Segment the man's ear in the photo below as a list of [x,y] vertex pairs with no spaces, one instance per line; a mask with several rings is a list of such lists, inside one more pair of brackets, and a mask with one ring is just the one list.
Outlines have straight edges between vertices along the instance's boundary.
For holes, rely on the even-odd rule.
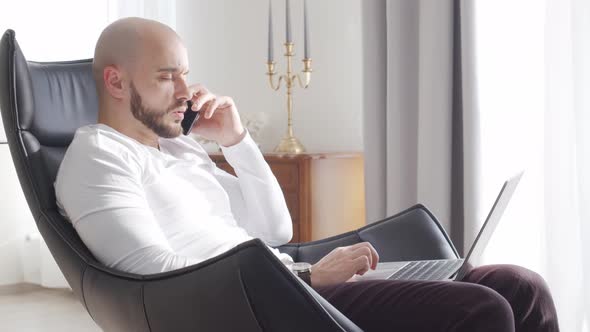
[[125,91],[125,87],[123,83],[123,73],[119,69],[114,66],[106,66],[103,70],[103,79],[105,86],[106,91],[115,99],[123,99],[126,95]]

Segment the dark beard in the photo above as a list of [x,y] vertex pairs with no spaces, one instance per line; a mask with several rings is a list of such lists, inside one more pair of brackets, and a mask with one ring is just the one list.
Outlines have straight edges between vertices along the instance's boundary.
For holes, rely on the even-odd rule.
[[179,121],[176,125],[167,125],[164,120],[164,117],[168,115],[171,111],[175,110],[186,104],[187,101],[179,100],[172,105],[165,111],[160,111],[155,109],[151,109],[143,105],[141,96],[136,89],[132,81],[130,84],[130,105],[133,116],[160,137],[167,138],[174,138],[180,136],[182,132],[182,128]]

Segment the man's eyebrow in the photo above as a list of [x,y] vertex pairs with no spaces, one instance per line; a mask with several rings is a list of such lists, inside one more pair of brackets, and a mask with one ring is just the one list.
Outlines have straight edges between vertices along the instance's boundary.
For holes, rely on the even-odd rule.
[[[163,67],[158,69],[158,72],[166,72],[175,73],[180,71],[180,68],[178,67]],[[188,74],[189,72],[189,70],[188,70],[183,74]]]
[[158,69],[158,72],[175,72],[179,71],[179,68],[177,67],[163,67]]

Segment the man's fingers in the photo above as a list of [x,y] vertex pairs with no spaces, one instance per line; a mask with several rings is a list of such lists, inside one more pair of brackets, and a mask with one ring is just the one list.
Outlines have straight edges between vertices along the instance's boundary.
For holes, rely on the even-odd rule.
[[[222,109],[231,108],[234,104],[233,99],[229,97],[225,96],[217,96],[208,92],[207,94],[198,95],[193,102],[192,110],[197,111],[203,111],[204,117],[210,119],[217,109]],[[205,109],[202,108],[205,107]]]
[[357,248],[370,246],[372,245],[368,242],[360,242],[350,246],[351,249],[357,249]]
[[366,273],[370,268],[370,264],[368,256],[362,255],[353,260],[356,273],[357,274],[362,275]]
[[371,251],[372,257],[372,263],[371,267],[374,271],[375,268],[376,270],[377,264],[379,261],[379,256],[375,248],[369,243],[367,243]]
[[352,253],[353,257],[356,258],[359,256],[366,256],[369,261],[369,265],[371,266],[373,265],[372,262],[373,258],[371,250],[367,247],[366,246],[362,246],[353,250]]
[[376,268],[377,264],[379,261],[379,256],[377,252],[372,245],[368,242],[360,242],[349,247],[353,250],[364,247],[369,249],[371,253],[371,268],[374,269]]
[[215,95],[208,93],[209,94],[200,95],[195,99],[193,101],[193,105],[192,109],[195,111],[200,111],[203,106],[208,102],[215,99],[216,97]]
[[196,84],[190,87],[189,86],[189,91],[191,91],[191,96],[192,96],[191,100],[193,100],[200,95],[209,94],[210,92],[208,89],[201,84]]
[[210,118],[211,118],[213,114],[218,107],[220,103],[218,99],[213,99],[208,105],[204,113],[205,118],[209,119]]
[[220,104],[219,108],[223,108],[222,109],[233,106],[234,104],[234,102],[232,98],[227,96],[221,96],[217,98],[220,102]]

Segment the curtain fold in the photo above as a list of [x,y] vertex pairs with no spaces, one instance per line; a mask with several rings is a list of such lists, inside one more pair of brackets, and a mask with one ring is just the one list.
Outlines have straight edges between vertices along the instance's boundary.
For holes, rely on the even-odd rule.
[[488,211],[482,211],[480,203],[481,151],[480,110],[478,104],[476,65],[475,24],[475,2],[470,0],[453,0],[453,86],[452,131],[451,199],[451,236],[460,254],[465,254],[473,242],[483,222],[484,214]]
[[[590,124],[590,5],[587,1],[577,0],[547,0],[545,32],[545,108],[544,170],[545,217],[542,223],[545,229],[544,262],[546,266],[546,278],[553,292],[560,320],[562,331],[590,331],[590,136],[588,132]],[[564,266],[568,266],[566,274],[561,270]]]
[[365,202],[366,219],[369,223],[382,219],[387,215],[386,206],[387,191],[386,178],[386,150],[387,144],[386,135],[387,129],[386,122],[387,82],[387,35],[386,0],[381,0],[361,1],[362,23],[363,71],[363,142],[365,154],[364,170],[365,180]]
[[469,1],[449,0],[426,0],[414,1],[394,0],[390,1],[370,1],[363,4],[363,29],[372,33],[378,28],[385,30],[378,38],[385,41],[386,47],[372,48],[373,44],[365,45],[364,120],[367,220],[371,222],[384,218],[417,203],[422,203],[432,210],[452,238],[458,250],[462,253],[464,241],[471,243],[478,225],[465,224],[465,220],[476,220],[477,210],[477,174],[478,120],[475,95],[472,86],[475,79],[473,65],[472,6]]

